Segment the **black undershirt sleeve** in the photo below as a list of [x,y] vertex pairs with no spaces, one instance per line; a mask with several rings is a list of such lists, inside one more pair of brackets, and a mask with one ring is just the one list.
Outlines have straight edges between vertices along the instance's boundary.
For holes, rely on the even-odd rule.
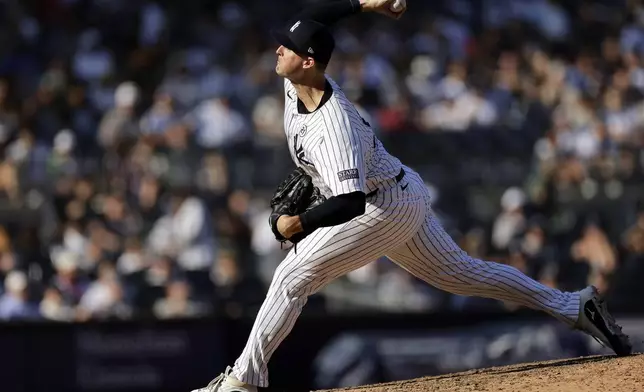
[[364,214],[366,201],[366,196],[364,192],[358,191],[329,198],[318,206],[300,215],[301,226],[304,232],[311,232],[318,228],[334,226],[344,223],[360,215]]
[[328,26],[332,25],[344,18],[361,12],[360,0],[332,0],[334,1],[321,2],[302,11],[292,18],[292,22],[304,19],[311,19]]

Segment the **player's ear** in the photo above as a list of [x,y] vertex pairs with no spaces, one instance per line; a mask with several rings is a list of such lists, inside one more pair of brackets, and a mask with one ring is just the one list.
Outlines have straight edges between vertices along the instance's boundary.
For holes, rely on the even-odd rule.
[[312,68],[315,67],[315,61],[313,58],[309,57],[308,57],[304,59],[303,64],[303,68],[306,69]]

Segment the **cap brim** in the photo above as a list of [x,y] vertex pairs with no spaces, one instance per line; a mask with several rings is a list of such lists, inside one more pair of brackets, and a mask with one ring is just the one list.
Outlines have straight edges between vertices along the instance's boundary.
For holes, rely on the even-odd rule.
[[299,54],[301,52],[300,50],[288,36],[288,35],[283,32],[282,31],[273,29],[270,32],[273,38],[281,45]]

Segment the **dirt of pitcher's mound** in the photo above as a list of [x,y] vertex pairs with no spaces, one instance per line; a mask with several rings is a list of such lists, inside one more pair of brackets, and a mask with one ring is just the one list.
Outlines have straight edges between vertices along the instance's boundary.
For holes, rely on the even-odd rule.
[[498,392],[598,392],[644,392],[644,355],[633,355],[628,357],[600,356],[522,364],[503,367],[475,370],[459,373],[395,382],[351,388],[336,389],[332,392]]

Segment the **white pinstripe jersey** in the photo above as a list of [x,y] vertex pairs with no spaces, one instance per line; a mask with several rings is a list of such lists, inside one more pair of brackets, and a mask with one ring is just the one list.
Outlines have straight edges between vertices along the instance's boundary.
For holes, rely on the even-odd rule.
[[295,164],[312,177],[314,185],[318,187],[323,195],[327,197],[358,191],[368,193],[377,189],[380,183],[396,177],[402,168],[401,161],[388,153],[374,134],[370,126],[360,115],[354,105],[350,102],[336,82],[326,76],[333,89],[332,97],[321,107],[309,114],[298,113],[296,91],[289,79],[284,79],[285,101],[284,126],[291,156]]

